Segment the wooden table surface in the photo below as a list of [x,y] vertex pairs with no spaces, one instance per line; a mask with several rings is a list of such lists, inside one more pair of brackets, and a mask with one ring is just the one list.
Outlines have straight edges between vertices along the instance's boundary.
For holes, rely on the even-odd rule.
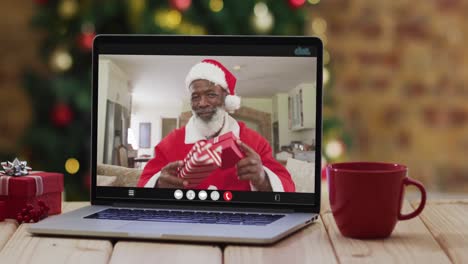
[[[328,199],[323,199],[322,212],[319,221],[271,246],[248,246],[230,245],[223,247],[216,244],[206,244],[157,242],[122,240],[49,237],[34,237],[26,231],[27,224],[17,225],[16,221],[6,220],[0,223],[0,263],[84,263],[88,264],[111,263],[129,263],[133,264],[154,263],[182,263],[187,264],[204,263],[288,263],[457,263],[468,263],[468,200],[429,200],[424,211],[419,217],[398,223],[390,238],[374,240],[359,240],[346,238],[340,235],[328,205]],[[87,202],[66,202],[63,206],[63,213],[87,205]],[[408,212],[418,205],[415,203],[404,202],[404,212]]]

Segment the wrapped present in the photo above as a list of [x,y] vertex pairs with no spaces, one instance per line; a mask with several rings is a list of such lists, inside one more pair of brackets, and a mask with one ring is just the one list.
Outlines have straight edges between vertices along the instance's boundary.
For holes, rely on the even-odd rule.
[[224,169],[230,168],[236,165],[239,161],[245,157],[245,155],[240,149],[237,144],[237,137],[231,132],[229,132],[214,138],[207,141],[207,144],[212,144],[211,149],[217,152],[221,153],[221,157],[222,163],[221,168]]
[[184,166],[178,170],[178,176],[189,180],[189,188],[192,188],[196,186],[200,183],[215,170],[219,168],[226,169],[232,167],[240,161],[245,155],[239,148],[237,144],[237,139],[231,131],[222,135],[206,141],[203,140],[196,143],[188,154],[184,160]]
[[6,203],[2,201],[0,201],[0,222],[4,220],[6,217]]
[[59,173],[43,172],[32,172],[28,175],[16,176],[4,175],[0,176],[0,201],[5,202],[5,214],[6,218],[15,218],[19,212],[29,204],[36,204],[41,199],[49,208],[49,215],[61,213],[62,192],[64,187],[63,178],[63,174]]
[[183,178],[188,179],[189,183],[189,188],[195,187],[208,176],[211,172],[215,170],[221,166],[221,158],[219,154],[213,151],[209,148],[212,145],[208,144],[203,148],[199,148],[195,146],[189,153],[184,161],[184,166],[180,169],[179,173],[179,177]]
[[2,168],[3,166],[3,171],[0,171],[1,175],[18,176],[23,176],[29,174],[29,171],[31,171],[31,168],[27,166],[27,162],[25,161],[19,161],[16,157],[13,162],[8,161],[4,162],[1,162]]

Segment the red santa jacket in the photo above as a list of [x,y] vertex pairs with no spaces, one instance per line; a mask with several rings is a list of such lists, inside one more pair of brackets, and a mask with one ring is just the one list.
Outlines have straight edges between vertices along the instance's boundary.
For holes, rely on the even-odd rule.
[[[240,140],[249,146],[258,153],[272,185],[274,192],[280,184],[280,189],[286,192],[295,192],[295,185],[288,171],[278,162],[272,157],[272,150],[268,142],[260,135],[255,131],[249,128],[242,122],[238,122]],[[165,166],[171,162],[184,159],[188,152],[192,149],[193,144],[184,144],[185,134],[185,127],[173,131],[158,144],[155,148],[155,158],[151,159],[145,167],[137,185],[139,187],[145,187],[146,183]],[[235,167],[227,169],[217,169],[198,185],[194,189],[202,189],[215,188],[221,190],[246,191],[252,191],[250,181],[243,181],[238,179]]]

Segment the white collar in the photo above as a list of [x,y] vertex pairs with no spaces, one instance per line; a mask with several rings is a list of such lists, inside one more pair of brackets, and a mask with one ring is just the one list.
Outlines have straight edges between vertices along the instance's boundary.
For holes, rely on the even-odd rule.
[[[194,117],[192,116],[189,120],[185,128],[185,139],[184,143],[187,144],[193,144],[200,140],[205,140],[206,138],[200,134],[194,123]],[[225,118],[226,118],[223,126],[219,134],[220,135],[221,135],[228,132],[233,132],[236,137],[239,138],[240,128],[238,122],[228,114],[226,114]]]

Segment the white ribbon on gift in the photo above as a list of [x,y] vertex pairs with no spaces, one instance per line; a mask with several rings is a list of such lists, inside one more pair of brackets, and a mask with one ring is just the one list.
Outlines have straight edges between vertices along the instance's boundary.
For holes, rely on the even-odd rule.
[[[14,176],[10,176],[4,175],[0,177],[0,196],[5,196],[9,195],[9,180]],[[22,177],[30,177],[34,179],[35,180],[36,190],[36,196],[38,196],[42,195],[44,190],[43,187],[43,181],[42,177],[35,175],[26,175],[24,176],[19,176]]]

